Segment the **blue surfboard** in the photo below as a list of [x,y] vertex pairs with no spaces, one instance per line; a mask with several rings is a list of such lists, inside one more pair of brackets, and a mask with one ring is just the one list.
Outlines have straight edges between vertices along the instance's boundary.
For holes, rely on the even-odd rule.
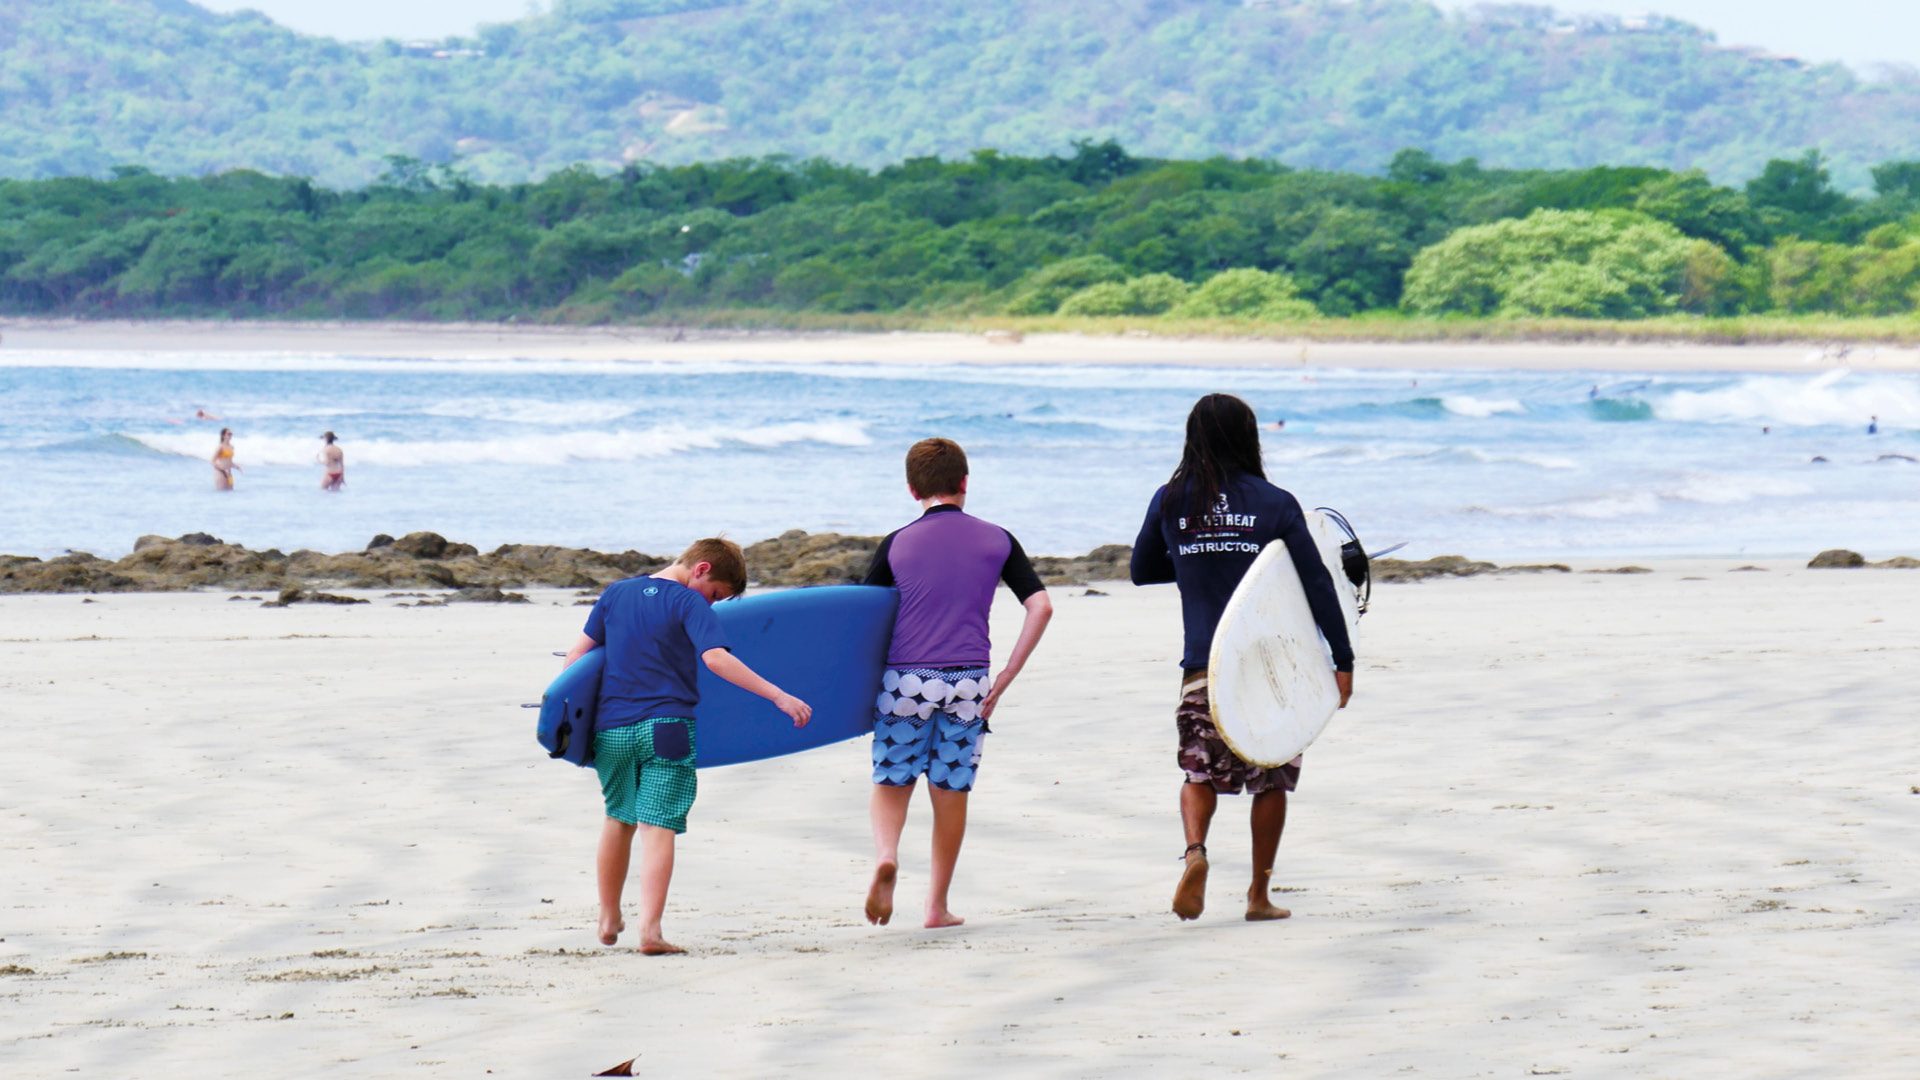
[[549,686],[543,696],[536,724],[536,739],[552,759],[562,759],[576,765],[592,765],[592,738],[595,727],[600,686],[605,664],[605,651],[596,647],[566,668]]
[[[797,729],[774,705],[717,677],[701,665],[698,684],[700,700],[696,713],[696,767],[706,768],[748,762],[804,751],[870,733],[898,601],[894,589],[862,586],[825,586],[764,594],[717,604],[714,609],[736,656],[768,680],[812,705],[813,715],[808,727]],[[570,666],[549,686],[543,698],[536,733],[549,756],[588,765],[605,650],[594,649]]]
[[870,733],[898,603],[895,589],[856,585],[803,588],[722,602],[714,607],[736,656],[772,683],[807,702],[814,711],[808,727],[798,729],[769,702],[736,687],[701,667],[698,685],[700,700],[696,713],[696,767],[718,767],[800,752]]

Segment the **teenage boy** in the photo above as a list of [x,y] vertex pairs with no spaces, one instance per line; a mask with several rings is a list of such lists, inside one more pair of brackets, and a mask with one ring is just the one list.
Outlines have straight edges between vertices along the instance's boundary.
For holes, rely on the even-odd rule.
[[[965,832],[968,794],[973,787],[991,715],[1038,642],[1052,614],[1051,601],[1020,544],[1004,529],[965,513],[969,468],[963,448],[948,439],[933,438],[915,443],[906,456],[907,488],[923,509],[922,517],[887,536],[878,548],[864,583],[899,588],[899,607],[876,711],[872,751],[874,788],[869,806],[877,860],[864,910],[869,921],[882,926],[891,921],[899,845],[916,779],[926,774],[933,811],[932,868],[925,927],[954,927],[965,921],[949,909],[948,893]],[[988,617],[996,585],[1004,580],[1025,609],[1025,619],[1012,653],[996,678],[991,675]]]
[[635,834],[641,834],[640,951],[650,956],[684,952],[663,939],[661,921],[673,867],[675,836],[686,831],[686,817],[696,795],[694,712],[698,702],[697,663],[702,662],[718,676],[772,702],[799,727],[810,721],[811,707],[762,678],[732,655],[711,603],[741,595],[746,587],[744,556],[737,543],[711,537],[695,542],[672,564],[654,575],[621,580],[604,589],[566,660],[567,666],[598,646],[607,649],[594,742],[595,764],[602,788],[606,815],[597,851],[600,942],[612,946],[625,927],[620,904]]

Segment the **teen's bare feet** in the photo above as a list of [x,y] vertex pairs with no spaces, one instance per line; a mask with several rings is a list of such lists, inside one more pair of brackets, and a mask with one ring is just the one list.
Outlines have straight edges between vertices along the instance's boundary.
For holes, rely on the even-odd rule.
[[961,925],[965,922],[964,918],[953,914],[945,909],[929,910],[925,924],[925,928],[932,929],[948,928]]
[[1246,921],[1268,921],[1286,919],[1290,917],[1290,910],[1273,904],[1266,895],[1257,895],[1250,889],[1246,917]]
[[603,915],[599,924],[599,939],[603,945],[611,946],[616,944],[619,934],[625,930],[624,919],[616,913],[611,919]]
[[1209,867],[1204,846],[1196,844],[1190,847],[1185,856],[1186,864],[1172,902],[1172,911],[1183,921],[1196,919],[1203,913],[1205,904],[1205,890]]
[[883,926],[889,924],[893,909],[893,895],[897,877],[897,862],[888,860],[880,862],[875,871],[865,905],[865,915],[870,923]]
[[653,956],[679,955],[684,954],[686,950],[657,937],[643,940],[638,950],[644,955]]

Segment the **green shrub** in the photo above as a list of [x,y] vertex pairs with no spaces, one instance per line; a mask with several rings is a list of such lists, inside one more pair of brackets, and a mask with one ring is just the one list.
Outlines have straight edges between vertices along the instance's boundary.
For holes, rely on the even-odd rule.
[[1167,313],[1186,299],[1192,286],[1168,274],[1149,274],[1122,282],[1097,284],[1076,292],[1060,304],[1058,314],[1074,316],[1155,315]]
[[1237,268],[1223,271],[1206,280],[1172,310],[1173,315],[1189,318],[1226,318],[1272,321],[1296,320],[1315,317],[1320,313],[1312,303],[1299,297],[1296,285],[1288,275],[1251,268]]

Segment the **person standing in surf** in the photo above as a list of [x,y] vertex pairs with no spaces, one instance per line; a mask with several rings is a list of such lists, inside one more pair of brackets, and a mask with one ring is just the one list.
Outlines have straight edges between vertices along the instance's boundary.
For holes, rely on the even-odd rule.
[[1297,498],[1265,479],[1255,413],[1243,400],[1223,393],[1202,397],[1188,413],[1184,454],[1169,481],[1154,493],[1131,555],[1130,576],[1135,585],[1178,583],[1184,626],[1181,692],[1175,717],[1178,740],[1177,762],[1185,775],[1179,796],[1186,841],[1185,864],[1171,907],[1180,920],[1196,919],[1204,910],[1208,863],[1206,841],[1220,794],[1251,793],[1252,881],[1248,888],[1246,918],[1251,921],[1283,919],[1291,913],[1270,901],[1270,880],[1286,817],[1289,792],[1298,785],[1301,758],[1276,768],[1255,766],[1237,757],[1216,730],[1210,714],[1207,670],[1214,632],[1230,597],[1265,545],[1277,541],[1285,543],[1320,631],[1332,648],[1342,708],[1352,694],[1353,652],[1331,575],[1322,561]]
[[321,437],[324,443],[319,459],[323,466],[323,476],[320,487],[323,491],[336,492],[342,490],[344,483],[344,452],[336,443],[336,434],[328,430]]
[[232,442],[233,433],[228,427],[220,430],[220,442],[210,461],[215,473],[215,491],[234,491],[233,473],[240,468],[234,461],[235,452]]
[[[870,814],[877,861],[864,909],[870,924],[890,923],[898,865],[898,845],[919,776],[926,774],[933,815],[931,874],[924,926],[931,928],[955,927],[965,921],[949,909],[949,890],[964,836],[969,794],[974,785],[991,715],[1038,643],[1052,614],[1051,600],[1020,544],[1007,530],[965,513],[969,469],[964,449],[950,440],[930,437],[910,447],[905,468],[909,495],[921,504],[922,516],[888,535],[879,546],[863,583],[899,588],[899,604],[875,716]],[[997,678],[990,671],[989,609],[999,583],[1005,582],[1026,611],[1022,630]]]

